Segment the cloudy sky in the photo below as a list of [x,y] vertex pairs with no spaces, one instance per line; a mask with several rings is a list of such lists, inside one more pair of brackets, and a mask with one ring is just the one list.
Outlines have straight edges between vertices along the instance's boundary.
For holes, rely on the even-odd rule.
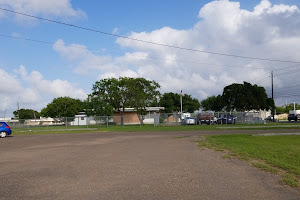
[[[271,97],[271,71],[274,71],[274,95],[277,106],[300,100],[300,53],[300,2],[296,0],[244,0],[236,1],[222,0],[218,1],[198,0],[181,1],[177,0],[154,0],[150,1],[130,0],[94,1],[72,0],[0,0],[0,95],[1,99],[0,116],[12,116],[12,111],[16,110],[18,101],[21,108],[40,110],[57,97],[64,96],[85,99],[96,81],[103,78],[124,76],[145,78],[157,81],[161,86],[161,92],[183,92],[201,100],[209,96],[221,94],[226,85],[245,81],[265,87],[267,92]],[[85,30],[13,13],[17,12],[91,29]]]

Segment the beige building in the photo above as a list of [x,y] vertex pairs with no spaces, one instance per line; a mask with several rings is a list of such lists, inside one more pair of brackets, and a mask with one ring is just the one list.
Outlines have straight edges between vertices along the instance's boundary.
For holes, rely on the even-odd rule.
[[[134,125],[135,124],[140,124],[138,116],[136,110],[133,108],[125,108],[125,111],[123,115],[124,119],[124,124],[126,125],[130,125],[130,124]],[[144,124],[154,124],[154,116],[156,113],[160,113],[161,110],[164,110],[164,107],[146,107],[146,111],[147,113],[144,117],[144,121],[143,119]],[[113,117],[113,122],[114,122],[118,125],[122,124],[121,123],[121,113],[119,112],[114,112]]]

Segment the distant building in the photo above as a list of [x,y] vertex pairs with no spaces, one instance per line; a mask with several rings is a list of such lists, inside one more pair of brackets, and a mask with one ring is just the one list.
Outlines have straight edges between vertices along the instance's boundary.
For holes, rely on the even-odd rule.
[[74,120],[70,122],[70,125],[73,126],[81,126],[88,125],[90,122],[90,118],[86,116],[88,115],[82,113],[81,114],[75,115],[75,116]]
[[[133,108],[125,108],[125,111],[123,115],[124,119],[124,123],[125,125],[136,124],[140,124],[140,122],[138,118],[136,110]],[[146,107],[146,112],[148,113],[143,117],[145,117],[143,121],[145,125],[146,124],[154,124],[154,117],[155,113],[160,113],[163,109],[164,111],[164,107]],[[116,111],[113,115],[113,122],[120,126],[121,123],[121,113]]]
[[61,119],[48,117],[41,117],[38,119],[29,119],[24,121],[24,125],[35,126],[39,125],[43,126],[60,125],[64,125],[64,123]]

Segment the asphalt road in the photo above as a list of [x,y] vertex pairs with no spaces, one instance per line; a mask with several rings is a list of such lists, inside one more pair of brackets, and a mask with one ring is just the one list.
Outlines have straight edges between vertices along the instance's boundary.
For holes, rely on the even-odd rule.
[[[259,170],[242,161],[225,159],[221,158],[222,153],[209,150],[201,150],[193,141],[199,133],[195,132],[182,133],[176,132],[167,132],[163,133],[87,133],[73,134],[17,136],[0,139],[0,198],[9,200],[18,199],[112,199],[201,199],[245,199],[300,200],[300,191],[279,184],[279,177]],[[178,139],[173,139],[173,137],[188,135],[192,137]],[[201,132],[206,135],[211,132]]]

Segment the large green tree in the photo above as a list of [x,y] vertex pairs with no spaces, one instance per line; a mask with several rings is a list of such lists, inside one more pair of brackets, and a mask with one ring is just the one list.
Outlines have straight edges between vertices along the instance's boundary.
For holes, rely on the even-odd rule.
[[160,106],[164,107],[166,109],[163,111],[167,113],[180,112],[181,108],[180,97],[180,95],[176,93],[168,92],[170,93],[164,93],[161,97],[160,102]]
[[224,104],[224,109],[230,111],[230,110],[243,111],[253,110],[266,109],[272,109],[272,111],[275,107],[274,101],[270,98],[268,98],[265,89],[256,85],[251,85],[250,83],[244,82],[243,84],[239,84],[235,83],[227,86],[224,88],[222,96]]
[[89,96],[92,98],[97,99],[94,101],[102,102],[105,104],[109,104],[114,109],[120,112],[121,116],[121,122],[122,126],[124,124],[124,120],[123,118],[126,106],[128,105],[128,101],[130,100],[131,96],[131,95],[128,89],[128,81],[131,79],[127,77],[120,77],[119,79],[115,78],[101,79],[100,81],[96,81],[92,89],[93,93]]
[[13,111],[14,116],[19,118],[20,119],[35,119],[40,117],[40,113],[37,111],[30,109],[18,109],[20,110]]
[[84,107],[85,113],[89,116],[112,116],[113,112],[113,107],[109,104],[100,99],[95,96],[91,95],[89,95],[87,99],[87,100],[84,101]]
[[144,78],[129,78],[126,83],[126,87],[128,88],[130,98],[129,105],[136,109],[138,117],[140,121],[140,124],[143,125],[144,116],[146,113],[146,107],[151,106],[149,105],[157,104],[160,94],[161,93],[157,90],[161,87],[160,86],[157,82],[153,81],[147,80]]
[[[165,112],[167,113],[180,112],[181,110],[180,94],[169,92],[171,93],[164,93],[161,98],[160,101],[160,106],[166,107],[165,108]],[[188,112],[192,113],[200,108],[200,104],[198,99],[190,97],[192,96],[190,95],[185,94],[182,96],[182,100],[183,112]]]
[[110,105],[116,110],[120,112],[121,116],[121,124],[125,124],[123,118],[126,107],[134,107],[137,111],[138,116],[142,125],[143,121],[142,117],[145,112],[145,107],[148,106],[153,105],[153,102],[155,102],[159,93],[157,90],[160,86],[154,81],[150,81],[143,78],[139,78],[119,77],[118,79],[116,78],[103,79],[95,83],[92,90],[93,92],[90,97],[99,99],[98,100]]
[[74,117],[80,111],[84,111],[84,105],[82,101],[78,99],[74,99],[69,97],[60,97],[58,98],[54,98],[52,102],[47,105],[47,107],[41,110],[41,115],[45,117],[55,117],[59,118],[66,117]]
[[201,107],[205,110],[217,111],[221,111],[224,107],[224,104],[223,99],[221,95],[217,95],[219,96],[211,96],[201,101]]

